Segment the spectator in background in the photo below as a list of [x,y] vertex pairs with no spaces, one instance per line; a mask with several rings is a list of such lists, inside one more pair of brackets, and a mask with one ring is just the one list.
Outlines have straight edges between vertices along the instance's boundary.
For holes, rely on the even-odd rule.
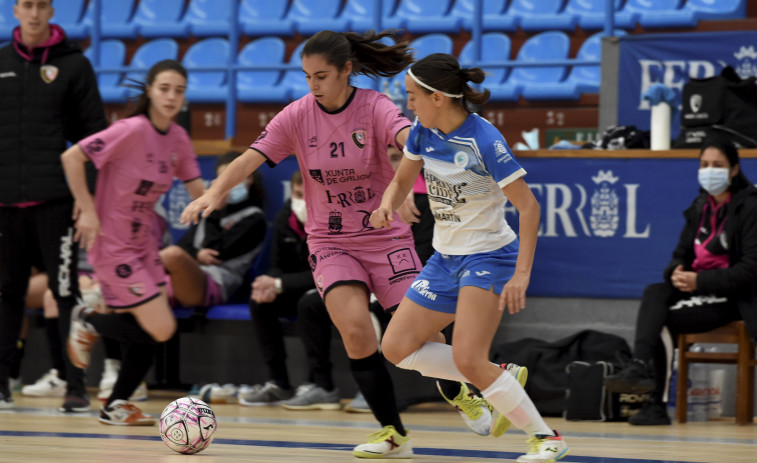
[[[188,307],[197,306],[208,307],[225,303],[240,287],[249,273],[254,258],[259,252],[268,228],[263,211],[264,189],[260,174],[256,172],[246,178],[231,190],[225,199],[225,205],[189,229],[176,244],[163,248],[159,254],[169,278],[168,292],[180,305]],[[217,158],[216,171],[219,176],[240,153],[230,152]]]
[[[252,390],[239,397],[240,405],[268,405],[281,403],[285,408],[302,409],[340,409],[339,395],[334,386],[330,356],[330,344],[332,324],[322,300],[316,289],[310,267],[305,226],[307,215],[302,174],[297,170],[291,177],[290,197],[276,216],[274,224],[270,270],[268,274],[258,276],[251,285],[250,310],[253,324],[267,369],[269,379],[265,384],[253,386]],[[298,387],[295,395],[287,370],[283,328],[280,318],[291,318],[297,317],[298,330],[305,345],[310,368],[308,382]]]
[[[70,188],[75,198],[76,240],[87,250],[107,306],[116,313],[97,313],[90,307],[78,305],[73,312],[68,344],[69,357],[75,365],[84,368],[90,363],[91,350],[100,334],[122,342],[122,367],[112,393],[101,410],[99,419],[103,424],[126,425],[153,425],[155,420],[127,401],[151,366],[157,344],[167,340],[175,333],[176,323],[165,289],[165,272],[159,256],[159,243],[152,229],[155,225],[154,208],[162,194],[171,188],[174,177],[184,181],[191,197],[199,197],[205,189],[191,141],[186,131],[173,121],[182,106],[188,73],[176,60],[163,60],[152,66],[147,75],[146,83],[138,85],[141,91],[131,115],[114,123],[107,129],[90,136],[65,151],[61,157]],[[95,198],[88,192],[84,178],[85,164],[91,160],[99,170]]]
[[741,171],[737,148],[730,140],[714,136],[704,141],[700,152],[698,178],[701,192],[684,212],[685,223],[671,261],[664,270],[664,282],[651,284],[645,288],[637,317],[633,358],[622,371],[605,379],[605,385],[609,390],[621,393],[650,393],[638,414],[629,418],[629,423],[636,425],[669,425],[670,421],[664,404],[672,360],[672,349],[666,349],[665,344],[672,346],[678,334],[704,332],[743,318],[752,338],[757,339],[757,246],[757,190]]
[[[0,98],[4,102],[0,106],[0,408],[12,408],[13,403],[9,389],[9,376],[24,315],[23,311],[32,261],[40,260],[48,273],[50,288],[61,312],[59,330],[62,340],[68,335],[70,315],[79,295],[72,223],[73,201],[66,184],[59,157],[69,142],[75,142],[108,126],[93,69],[77,44],[67,39],[63,29],[49,22],[54,13],[51,0],[16,1],[13,12],[20,25],[13,31],[12,45],[0,48]],[[91,409],[85,387],[83,371],[73,366],[66,357],[66,393],[61,409],[66,412],[83,412]]]

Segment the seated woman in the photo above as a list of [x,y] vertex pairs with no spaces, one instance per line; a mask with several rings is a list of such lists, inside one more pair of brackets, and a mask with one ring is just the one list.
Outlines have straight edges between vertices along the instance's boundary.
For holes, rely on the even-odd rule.
[[680,333],[705,332],[739,319],[744,320],[752,337],[757,338],[757,254],[757,190],[741,171],[737,149],[730,140],[715,137],[705,140],[700,153],[698,176],[701,192],[684,214],[686,222],[671,261],[664,272],[665,282],[652,284],[645,288],[638,314],[635,335],[634,358],[621,372],[605,379],[605,386],[613,392],[649,393],[649,397],[638,414],[631,417],[628,422],[637,425],[666,425],[671,423],[664,406],[672,358],[672,348],[666,349]]
[[[262,208],[264,200],[263,187],[259,174],[252,174],[231,190],[227,197],[225,207],[211,214],[189,229],[176,245],[168,246],[159,252],[170,281],[169,291],[175,301],[185,307],[200,306],[208,307],[226,302],[244,282],[253,260],[265,238],[267,226]],[[218,158],[216,171],[219,175],[240,153],[230,152]]]

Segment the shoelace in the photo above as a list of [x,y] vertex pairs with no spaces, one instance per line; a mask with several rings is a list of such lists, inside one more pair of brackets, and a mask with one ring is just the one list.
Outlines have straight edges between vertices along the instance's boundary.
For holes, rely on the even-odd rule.
[[529,449],[529,453],[537,453],[540,451],[540,447],[543,439],[540,438],[535,436],[533,436],[528,439],[527,440],[527,445],[528,443],[530,447]]
[[374,443],[380,443],[385,441],[391,437],[394,431],[393,427],[387,426],[376,432],[369,435],[368,438],[369,443],[373,444]]
[[489,404],[482,398],[469,393],[463,395],[462,399],[455,399],[454,401],[455,405],[461,409],[469,418],[476,419],[481,415],[481,406],[489,407]]

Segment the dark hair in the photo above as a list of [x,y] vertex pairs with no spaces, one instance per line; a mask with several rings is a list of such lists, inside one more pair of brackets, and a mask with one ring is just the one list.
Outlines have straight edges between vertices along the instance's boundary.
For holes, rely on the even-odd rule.
[[[435,53],[427,56],[415,63],[411,68],[413,75],[423,83],[441,92],[452,94],[462,94],[461,102],[466,111],[471,111],[470,104],[480,105],[487,102],[491,92],[485,88],[483,92],[478,91],[466,83],[470,81],[478,84],[483,83],[485,76],[484,71],[479,68],[461,68],[456,57],[452,55],[443,53]],[[434,93],[424,87],[418,86],[429,94]]]
[[[335,66],[339,70],[343,69],[349,60],[353,63],[353,73],[374,76],[390,77],[399,73],[415,60],[406,42],[401,42],[393,30],[387,30],[380,33],[370,30],[362,34],[351,32],[342,33],[330,31],[321,31],[310,38],[306,43],[302,52],[302,57],[319,54],[324,56],[328,64]],[[392,39],[396,43],[393,45],[387,45],[379,40],[386,37]]]
[[[699,154],[700,158],[706,149],[711,148],[717,149],[723,153],[727,159],[731,167],[740,165],[738,151],[734,143],[730,140],[721,135],[714,134],[707,137],[703,143]],[[746,187],[751,184],[744,174],[742,169],[740,168],[738,173],[731,180],[729,188],[730,192],[736,192]]]
[[290,182],[293,184],[303,184],[303,178],[301,173],[299,170],[295,170],[297,171],[294,171],[291,177]]
[[123,86],[139,90],[141,92],[137,97],[132,98],[133,110],[129,113],[127,117],[131,117],[137,115],[148,114],[148,110],[150,105],[150,100],[147,94],[146,87],[153,83],[158,74],[165,71],[174,71],[178,73],[187,80],[187,72],[182,64],[175,60],[167,59],[158,62],[151,67],[146,77],[146,82],[142,82],[132,79],[127,79],[130,81]]
[[[253,181],[249,188],[249,203],[262,209],[265,201],[265,191],[262,174],[256,170],[247,177],[251,177]],[[236,151],[230,151],[217,157],[216,162],[216,170],[221,166],[230,164],[232,162],[237,158],[241,156],[241,153]]]

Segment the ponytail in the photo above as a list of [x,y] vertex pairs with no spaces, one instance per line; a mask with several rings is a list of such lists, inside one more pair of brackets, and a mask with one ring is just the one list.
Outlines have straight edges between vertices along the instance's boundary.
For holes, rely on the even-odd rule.
[[[485,72],[479,68],[461,68],[457,60],[452,54],[436,53],[427,56],[414,64],[411,68],[412,74],[425,85],[437,91],[453,95],[462,95],[461,99],[463,107],[469,111],[470,104],[481,105],[487,102],[491,92],[487,89],[479,91],[469,85],[468,82],[479,84],[485,80]],[[434,93],[426,87],[425,92]]]

